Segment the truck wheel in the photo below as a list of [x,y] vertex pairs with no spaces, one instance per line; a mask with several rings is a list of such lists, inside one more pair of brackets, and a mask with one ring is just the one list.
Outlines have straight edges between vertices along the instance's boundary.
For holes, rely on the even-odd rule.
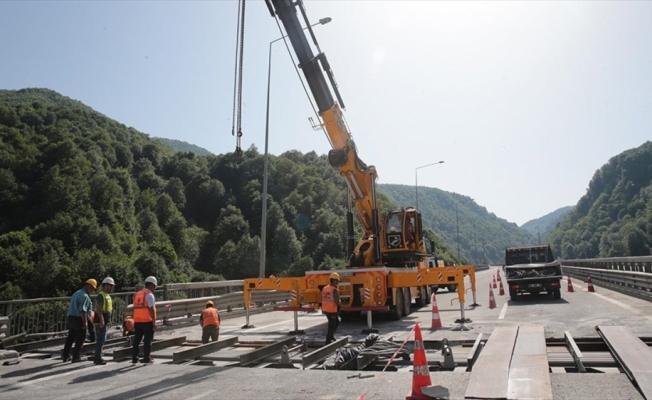
[[423,287],[426,298],[425,299],[425,304],[427,305],[431,304],[431,294],[432,294],[429,286],[425,286]]
[[510,289],[510,300],[513,301],[518,301],[518,293],[516,289]]
[[426,305],[426,297],[427,299],[426,292],[426,286],[423,286],[418,288],[419,292],[419,297],[415,299],[415,305],[418,307],[422,307]]
[[404,306],[404,310],[403,315],[406,316],[410,314],[411,310],[411,301],[412,303],[410,288],[403,288]]
[[561,298],[561,292],[560,288],[553,288],[553,298],[557,300]]
[[396,289],[396,305],[390,307],[390,319],[395,321],[401,319],[403,315],[404,306],[403,305],[403,298],[402,291],[399,287],[399,289]]
[[447,285],[447,288],[449,292],[456,292],[457,290],[457,284],[449,284],[451,285]]

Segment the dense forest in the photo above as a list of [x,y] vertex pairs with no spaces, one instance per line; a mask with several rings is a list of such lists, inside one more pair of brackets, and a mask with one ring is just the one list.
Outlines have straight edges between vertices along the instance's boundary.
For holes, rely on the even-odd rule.
[[539,239],[545,239],[549,231],[558,224],[573,207],[571,206],[565,206],[541,217],[531,220],[523,224],[521,227]]
[[[148,275],[157,275],[160,283],[244,278],[258,275],[260,247],[262,155],[252,146],[240,158],[232,154],[199,156],[192,152],[179,152],[78,102],[47,89],[24,89],[17,91],[0,90],[0,266],[0,299],[68,295],[86,278],[110,275],[116,279],[118,288],[134,286]],[[270,156],[266,275],[302,275],[306,270],[343,268],[345,255],[345,228],[346,184],[322,155],[290,151],[278,156]],[[450,264],[458,262],[432,231],[428,233],[438,244],[438,254]],[[381,211],[396,207],[385,195],[379,195]]]
[[652,244],[652,142],[648,141],[637,148],[628,150],[612,158],[595,173],[584,196],[579,200],[577,204],[556,227],[552,229],[547,238],[561,253],[562,257],[566,259],[604,257],[649,255]]
[[[457,254],[458,238],[457,231],[459,226],[459,254],[463,262],[473,264],[503,263],[505,247],[536,244],[536,237],[521,229],[515,224],[502,219],[491,213],[467,196],[443,191],[435,188],[419,187],[419,208],[421,212],[424,225],[433,230],[453,253]],[[378,187],[384,192],[397,204],[404,207],[415,204],[415,186],[388,184],[383,184]]]
[[171,148],[176,151],[181,152],[191,152],[197,155],[203,156],[212,154],[211,152],[203,148],[196,145],[191,144],[187,142],[179,140],[157,137],[152,138],[161,142],[165,145]]

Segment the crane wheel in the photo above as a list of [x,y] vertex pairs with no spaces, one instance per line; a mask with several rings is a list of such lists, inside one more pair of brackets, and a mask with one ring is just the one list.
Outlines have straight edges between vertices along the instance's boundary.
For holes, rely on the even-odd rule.
[[403,315],[404,308],[403,303],[403,296],[401,292],[401,288],[397,289],[396,290],[396,305],[390,307],[390,319],[395,321],[401,319]]

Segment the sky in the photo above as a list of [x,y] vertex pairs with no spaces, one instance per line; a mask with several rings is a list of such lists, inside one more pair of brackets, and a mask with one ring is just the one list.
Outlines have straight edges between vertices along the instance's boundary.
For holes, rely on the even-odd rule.
[[[652,2],[634,1],[541,1],[440,1],[304,0],[310,22],[329,16],[332,22],[314,28],[320,47],[330,62],[346,107],[345,114],[363,162],[377,167],[380,183],[427,186],[466,195],[495,215],[520,225],[567,205],[575,205],[586,190],[594,172],[619,152],[639,146],[652,137]],[[237,1],[4,1],[0,1],[0,34],[1,38],[0,89],[48,88],[82,102],[113,119],[152,136],[183,140],[219,154],[235,151],[235,138],[231,135],[237,16]],[[269,151],[276,156],[290,150],[326,154],[331,146],[322,132],[313,130],[308,118],[314,115],[282,40],[272,44]],[[269,43],[282,35],[262,0],[246,2],[243,74],[242,149],[255,145],[262,154],[265,144],[265,116]],[[445,163],[416,169],[441,160]]]

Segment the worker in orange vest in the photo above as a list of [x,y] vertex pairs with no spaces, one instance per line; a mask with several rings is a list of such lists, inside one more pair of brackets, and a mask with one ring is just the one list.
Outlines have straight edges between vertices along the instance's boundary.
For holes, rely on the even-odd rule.
[[339,324],[338,314],[340,309],[340,301],[338,289],[337,289],[340,278],[339,273],[333,272],[330,276],[330,284],[326,286],[322,289],[322,313],[326,315],[328,322],[328,328],[326,340],[326,345],[336,340],[335,339],[334,335]]
[[145,288],[134,295],[133,309],[134,313],[133,317],[135,328],[135,335],[132,350],[132,363],[138,363],[139,349],[140,342],[144,339],[143,353],[144,357],[140,362],[147,364],[153,363],[150,357],[151,351],[151,343],[153,339],[156,326],[157,313],[155,304],[154,291],[157,285],[157,278],[150,276],[145,279]]
[[219,313],[213,302],[209,300],[206,304],[206,308],[202,312],[200,318],[200,324],[202,327],[202,343],[205,344],[209,342],[209,338],[213,341],[217,341],[219,336],[219,332],[220,322],[221,322]]

